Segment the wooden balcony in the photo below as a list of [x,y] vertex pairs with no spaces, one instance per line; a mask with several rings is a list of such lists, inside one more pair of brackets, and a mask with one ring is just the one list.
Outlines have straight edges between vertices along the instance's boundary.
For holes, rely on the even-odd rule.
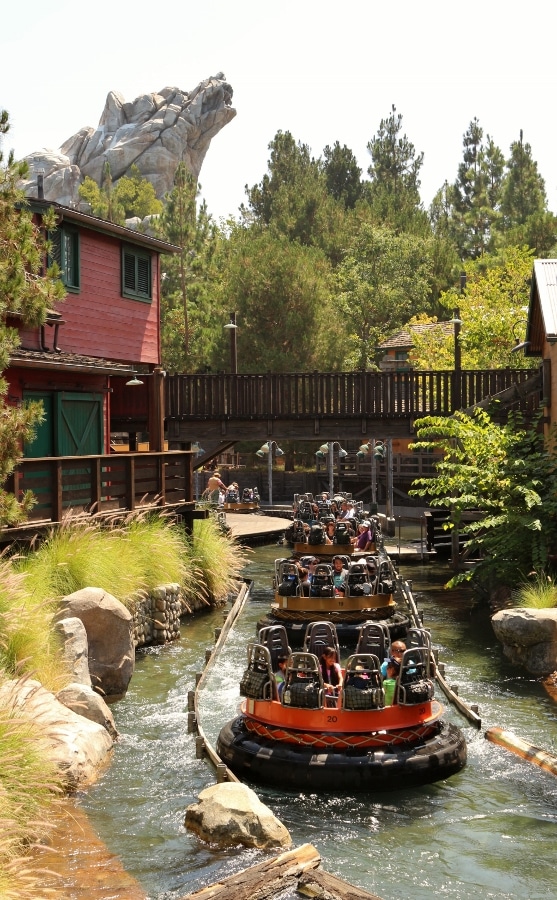
[[184,514],[195,505],[191,494],[192,472],[192,453],[187,451],[116,453],[105,455],[31,458],[20,460],[15,470],[6,483],[6,489],[21,498],[26,491],[31,491],[37,501],[25,524],[14,529],[3,529],[2,540],[14,539],[15,533],[58,522],[68,518],[113,517],[130,512],[152,508],[179,509]]

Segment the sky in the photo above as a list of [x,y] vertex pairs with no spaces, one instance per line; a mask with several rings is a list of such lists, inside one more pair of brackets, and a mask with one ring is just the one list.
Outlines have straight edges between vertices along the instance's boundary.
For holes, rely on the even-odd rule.
[[268,146],[278,131],[290,131],[296,141],[309,145],[314,157],[338,141],[353,151],[364,174],[371,162],[367,146],[394,105],[402,117],[402,131],[425,158],[421,171],[421,195],[426,207],[445,180],[454,182],[463,151],[462,138],[474,116],[506,155],[522,129],[545,183],[549,208],[557,214],[557,120],[555,114],[557,71],[553,46],[557,33],[557,6],[547,0],[532,0],[524,7],[499,0],[468,0],[467,4],[435,0],[380,2],[376,0],[279,0],[161,0],[153,4],[140,0],[99,0],[79,6],[66,0],[29,0],[21,6],[12,2],[3,8],[0,38],[0,108],[9,110],[11,127],[1,147],[20,158],[44,147],[57,149],[84,125],[97,126],[109,91],[119,92],[128,101],[171,85],[190,92],[198,83],[221,70],[233,88],[236,117],[213,138],[200,174],[201,193],[216,220],[236,214],[245,197],[245,186],[258,184],[267,170]]

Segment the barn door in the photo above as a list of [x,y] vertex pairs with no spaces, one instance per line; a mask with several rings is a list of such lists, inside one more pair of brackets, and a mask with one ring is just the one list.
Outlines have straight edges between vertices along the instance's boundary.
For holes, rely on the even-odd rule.
[[60,456],[90,455],[102,454],[104,450],[103,436],[103,395],[99,394],[57,392],[53,395],[54,403],[54,415],[55,455]]
[[41,401],[43,405],[44,421],[36,427],[36,431],[35,438],[31,441],[24,444],[24,456],[28,458],[46,457],[54,455],[54,435],[52,425],[52,414],[53,404],[51,392],[29,391],[23,391],[23,401]]

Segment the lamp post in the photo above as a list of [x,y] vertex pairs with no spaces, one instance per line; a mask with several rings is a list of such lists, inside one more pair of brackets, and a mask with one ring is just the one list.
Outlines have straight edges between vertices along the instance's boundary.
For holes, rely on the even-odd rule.
[[230,312],[230,322],[224,325],[224,329],[229,330],[230,334],[230,368],[231,374],[237,374],[237,335],[236,312]]
[[[329,492],[330,497],[332,497],[334,493],[334,451],[335,445],[338,449],[339,460],[347,456],[348,452],[342,448],[338,441],[333,441],[322,444],[316,454],[317,459],[323,459],[327,458],[328,468]],[[339,471],[339,482],[340,480],[340,469]]]
[[273,447],[276,456],[279,457],[284,455],[284,451],[278,447],[277,442],[269,440],[255,453],[260,458],[265,458],[267,455],[268,469],[268,486],[269,506],[272,506],[273,499],[272,490],[273,464]]
[[[449,321],[453,324],[454,334],[454,372],[453,395],[453,401],[452,405],[453,409],[459,409],[462,404],[462,393],[461,389],[462,373],[460,334],[462,323],[460,316],[460,309],[457,307],[453,309],[453,318]],[[461,272],[460,277],[460,294],[463,295],[466,287],[467,277],[466,272]]]
[[377,461],[386,460],[386,516],[388,519],[393,517],[393,472],[392,449],[392,439],[375,441],[375,438],[370,442],[362,444],[359,448],[357,455],[359,459],[364,459],[368,456],[371,456],[371,501],[370,514],[375,514],[377,511]]
[[[199,469],[196,467],[194,470],[194,486],[195,500],[197,501],[199,498]],[[192,451],[195,452],[197,458],[201,457],[206,451],[195,442],[191,447]]]

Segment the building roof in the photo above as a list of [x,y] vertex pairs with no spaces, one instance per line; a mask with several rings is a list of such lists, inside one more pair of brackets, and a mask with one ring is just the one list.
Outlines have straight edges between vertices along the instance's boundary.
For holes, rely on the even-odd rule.
[[440,329],[444,335],[451,336],[454,334],[454,324],[450,321],[440,321],[442,322],[416,324],[408,326],[407,328],[396,333],[378,345],[378,349],[387,350],[393,349],[410,350],[414,345],[414,341],[412,335],[426,332],[435,329]]
[[127,227],[118,225],[84,212],[60,204],[54,201],[39,200],[34,198],[27,198],[27,203],[32,210],[39,213],[51,207],[55,208],[60,222],[67,222],[77,225],[81,225],[91,230],[112,235],[130,243],[163,253],[177,253],[182,251],[178,246]]
[[530,305],[526,336],[526,340],[529,344],[527,353],[536,355],[542,352],[544,339],[551,343],[557,341],[557,259],[535,259],[534,264],[530,298]]
[[123,363],[79,354],[50,351],[30,350],[19,347],[12,351],[10,358],[10,366],[21,368],[84,373],[114,375],[128,375],[137,374],[130,363]]

